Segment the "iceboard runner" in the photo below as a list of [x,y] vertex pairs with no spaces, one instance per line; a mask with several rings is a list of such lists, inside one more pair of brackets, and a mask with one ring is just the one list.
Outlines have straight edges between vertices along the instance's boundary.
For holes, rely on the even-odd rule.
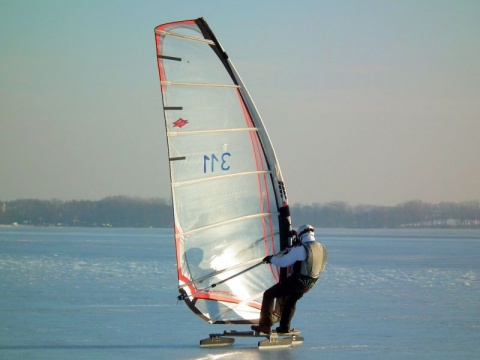
[[270,334],[260,333],[253,331],[225,331],[220,334],[210,334],[209,338],[200,341],[200,347],[220,347],[233,345],[234,341],[234,337],[245,337],[266,338],[266,340],[260,341],[258,343],[258,348],[272,348],[296,346],[302,344],[305,339],[299,335],[300,331],[293,330],[293,331],[286,333],[281,333],[271,332]]
[[160,25],[155,28],[157,59],[167,142],[173,211],[175,251],[176,256],[179,297],[200,318],[212,324],[255,324],[259,322],[262,294],[287,276],[287,269],[274,266],[258,266],[266,256],[277,253],[289,247],[289,235],[292,230],[286,190],[279,164],[264,124],[244,84],[230,59],[203,18],[180,21]]

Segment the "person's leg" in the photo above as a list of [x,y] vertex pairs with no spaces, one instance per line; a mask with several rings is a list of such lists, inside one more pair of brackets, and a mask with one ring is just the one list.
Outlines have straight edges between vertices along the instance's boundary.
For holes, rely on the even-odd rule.
[[304,292],[297,292],[291,294],[287,296],[283,305],[282,315],[280,321],[280,325],[277,329],[278,332],[288,332],[290,329],[291,321],[295,313],[297,301],[303,296]]
[[278,283],[273,286],[265,291],[263,297],[260,316],[259,325],[257,326],[252,326],[252,329],[256,331],[266,332],[270,332],[273,321],[272,317],[274,309],[275,298],[284,297],[288,291],[288,289],[283,283]]

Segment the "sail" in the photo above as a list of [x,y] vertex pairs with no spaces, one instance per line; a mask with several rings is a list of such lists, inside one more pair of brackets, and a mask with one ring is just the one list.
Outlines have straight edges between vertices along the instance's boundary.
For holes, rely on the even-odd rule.
[[155,28],[155,36],[169,158],[178,282],[180,297],[201,318],[211,323],[254,323],[258,321],[263,292],[284,276],[274,265],[262,265],[244,272],[268,255],[276,253],[288,245],[288,234],[291,227],[286,193],[279,165],[265,127],[246,88],[229,58],[203,18],[161,24]]

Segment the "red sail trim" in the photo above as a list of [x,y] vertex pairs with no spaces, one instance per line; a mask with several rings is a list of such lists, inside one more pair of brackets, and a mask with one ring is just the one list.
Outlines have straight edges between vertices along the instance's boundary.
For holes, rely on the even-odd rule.
[[[179,229],[178,228],[176,224],[174,229],[175,233],[175,247],[176,251],[177,271],[179,285],[181,285],[192,282],[191,281],[191,279],[187,278],[183,273],[181,266],[181,262],[180,245],[181,237]],[[196,292],[197,291],[194,285],[190,284],[188,287],[192,294]]]
[[[256,169],[261,171],[265,170],[265,165],[263,162],[263,153],[256,133],[250,132],[250,137],[255,158]],[[257,175],[260,201],[260,210],[265,213],[262,186],[265,190],[268,214],[271,212],[268,188],[268,180],[266,175]],[[271,217],[262,220],[264,236],[265,254],[269,254],[268,241],[267,224],[265,223],[267,220],[270,228],[270,240],[273,252],[276,253],[275,244],[275,240],[273,232],[273,223]],[[246,108],[239,90],[237,90],[237,93],[241,107],[243,112],[247,127],[251,128],[255,127],[249,113]],[[270,267],[272,275],[276,282],[279,282],[278,271],[276,272]]]
[[[251,133],[251,137],[255,154],[257,165],[257,170],[265,170],[265,167],[263,154],[262,147],[259,141],[258,137],[255,133]],[[259,181],[262,185],[258,185],[261,192],[261,186],[263,185],[265,191],[266,202],[267,206],[267,211],[269,214],[272,210],[270,204],[270,195],[268,189],[268,174],[259,175]],[[270,216],[268,219],[269,223],[270,231],[270,238],[273,252],[276,253],[275,242],[273,231],[273,222]],[[249,113],[246,109],[245,105],[241,99],[242,108],[248,122],[249,127],[255,127]],[[262,204],[261,205],[261,210],[264,211],[264,206],[263,197],[261,197]],[[260,163],[260,166],[257,164]]]
[[196,24],[195,20],[182,20],[184,21],[180,21],[168,23],[160,25],[155,28],[155,31],[166,31],[167,28],[172,27],[172,28],[184,25],[196,25]]
[[[243,302],[243,300],[236,297],[228,297],[214,294],[210,294],[207,292],[205,293],[200,293],[195,295],[194,298],[197,299],[206,300],[219,301],[228,303],[239,304]],[[245,304],[252,308],[260,310],[261,308],[261,304],[257,302],[247,302]]]
[[165,79],[165,75],[164,72],[162,59],[158,56],[162,55],[161,49],[160,38],[161,34],[155,34],[156,45],[157,51],[157,63],[159,75],[161,82],[161,89],[162,95],[165,91],[165,86],[162,84]]

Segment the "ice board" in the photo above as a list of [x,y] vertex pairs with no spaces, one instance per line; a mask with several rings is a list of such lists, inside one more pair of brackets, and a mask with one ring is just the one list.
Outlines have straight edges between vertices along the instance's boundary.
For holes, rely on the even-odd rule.
[[229,331],[227,330],[222,333],[210,334],[209,337],[200,341],[200,347],[220,347],[233,345],[235,340],[234,337],[252,337],[256,338],[263,337],[267,339],[258,342],[258,348],[275,348],[296,346],[302,344],[305,339],[299,335],[300,331],[296,330],[286,333],[282,333],[272,332],[270,335],[262,332],[248,331]]

